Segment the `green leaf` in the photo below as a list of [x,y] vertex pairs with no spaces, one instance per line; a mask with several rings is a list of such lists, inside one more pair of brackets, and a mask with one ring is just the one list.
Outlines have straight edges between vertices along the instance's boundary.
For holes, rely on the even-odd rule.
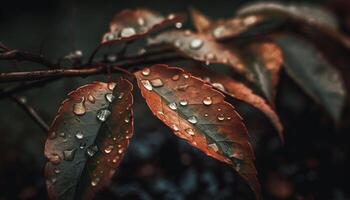
[[81,87],[70,93],[68,98],[63,102],[51,127],[49,133],[49,137],[46,142],[45,149],[45,154],[49,161],[46,166],[45,170],[47,187],[50,199],[92,199],[95,193],[100,189],[108,184],[120,162],[128,145],[133,132],[132,103],[132,86],[129,81],[121,78],[115,83],[108,83],[96,82]]
[[284,63],[286,71],[305,91],[308,94],[316,101],[324,106],[325,108],[336,122],[340,118],[346,95],[346,91],[339,73],[324,57],[320,51],[315,48],[312,44],[294,35],[280,35],[275,37],[276,44],[279,44],[283,52]]

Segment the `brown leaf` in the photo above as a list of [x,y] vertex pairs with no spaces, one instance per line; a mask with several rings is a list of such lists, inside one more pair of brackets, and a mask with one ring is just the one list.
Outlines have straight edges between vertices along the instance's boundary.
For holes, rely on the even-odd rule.
[[121,40],[126,41],[133,40],[142,37],[145,35],[175,23],[183,20],[182,16],[171,14],[165,17],[155,12],[149,10],[141,9],[136,10],[125,10],[119,13],[114,16],[110,23],[110,32],[106,33],[103,37],[102,43],[109,41],[113,41],[113,43]]
[[193,75],[200,78],[204,81],[212,85],[212,86],[236,99],[240,100],[254,107],[259,110],[267,116],[276,129],[279,135],[282,142],[284,141],[283,131],[283,127],[281,122],[278,116],[274,110],[265,100],[256,94],[249,88],[245,84],[238,82],[227,76],[215,72],[206,68],[200,67],[202,68],[196,67],[188,67],[185,69]]
[[204,31],[208,30],[212,23],[210,19],[199,11],[195,9],[192,8],[190,11],[192,20],[195,27],[198,32],[206,32]]
[[165,65],[155,65],[142,71],[134,72],[141,92],[153,114],[158,117],[161,121],[171,128],[177,136],[185,140],[195,147],[201,150],[209,156],[226,163],[231,164],[236,171],[246,180],[256,195],[260,200],[260,186],[256,177],[257,173],[253,163],[254,157],[247,132],[241,118],[232,105],[224,101],[224,95],[201,80],[183,71],[182,69],[169,67]]
[[121,78],[115,83],[108,83],[96,82],[81,87],[70,93],[68,98],[63,102],[51,127],[49,133],[49,137],[46,142],[45,149],[45,154],[49,161],[46,165],[45,171],[47,187],[50,199],[92,199],[96,192],[109,183],[125,152],[133,132],[133,123],[131,106],[133,101],[131,92],[132,86],[129,81]]
[[208,64],[212,63],[223,64],[227,65],[231,67],[236,71],[245,75],[247,72],[241,59],[235,50],[226,46],[222,44],[217,43],[214,38],[209,35],[199,33],[195,33],[188,31],[175,31],[165,32],[158,35],[154,38],[150,40],[150,44],[157,44],[162,43],[171,45],[175,47],[181,53],[185,56]]

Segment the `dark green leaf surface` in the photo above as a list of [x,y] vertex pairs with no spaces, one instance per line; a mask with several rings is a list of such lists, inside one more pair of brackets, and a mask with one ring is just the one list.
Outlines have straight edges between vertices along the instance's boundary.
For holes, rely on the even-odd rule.
[[344,87],[343,82],[339,73],[323,56],[321,52],[316,49],[312,44],[294,35],[283,35],[275,37],[275,41],[279,44],[283,52],[284,65],[287,72],[314,100],[323,105],[332,117],[336,120],[340,118],[343,106],[346,96],[346,91]]
[[50,199],[92,199],[95,193],[109,182],[112,177],[122,158],[129,143],[133,130],[133,122],[131,106],[133,101],[131,93],[132,85],[126,79],[120,79],[115,83],[108,83],[96,82],[81,87],[70,93],[68,98],[63,102],[51,127],[49,133],[49,137],[46,142],[45,149],[45,154],[49,161],[45,169],[47,186]]

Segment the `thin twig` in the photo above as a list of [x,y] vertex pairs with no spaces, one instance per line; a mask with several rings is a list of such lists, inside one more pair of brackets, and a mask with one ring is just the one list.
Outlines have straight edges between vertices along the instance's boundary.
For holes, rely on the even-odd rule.
[[41,129],[45,131],[45,133],[47,133],[49,129],[49,127],[47,123],[44,120],[36,111],[31,105],[29,105],[25,97],[10,96],[12,97],[10,98],[14,100],[14,102],[15,102],[38,124]]
[[56,65],[55,64],[48,60],[42,55],[38,55],[27,52],[25,52],[17,50],[8,50],[3,53],[0,54],[0,60],[7,60],[24,61],[28,61],[33,62],[52,68]]

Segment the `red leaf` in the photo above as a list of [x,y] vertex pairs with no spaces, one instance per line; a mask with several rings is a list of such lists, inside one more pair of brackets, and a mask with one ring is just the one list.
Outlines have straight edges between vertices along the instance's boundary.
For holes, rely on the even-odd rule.
[[172,68],[165,65],[155,65],[142,71],[134,72],[141,92],[153,114],[173,130],[176,135],[185,140],[195,147],[201,150],[209,156],[226,163],[231,164],[236,171],[247,181],[251,188],[255,193],[258,199],[260,198],[260,186],[256,177],[257,173],[253,163],[254,157],[247,132],[241,118],[232,105],[224,101],[224,95],[201,80],[190,75],[179,68]]
[[83,86],[70,93],[68,98],[63,102],[51,127],[45,147],[45,154],[49,161],[46,166],[45,170],[47,181],[47,187],[50,199],[92,199],[96,191],[108,184],[120,162],[128,145],[133,132],[133,123],[131,107],[133,101],[131,92],[132,86],[128,80],[120,79],[115,83],[109,83],[95,82],[91,84]]

